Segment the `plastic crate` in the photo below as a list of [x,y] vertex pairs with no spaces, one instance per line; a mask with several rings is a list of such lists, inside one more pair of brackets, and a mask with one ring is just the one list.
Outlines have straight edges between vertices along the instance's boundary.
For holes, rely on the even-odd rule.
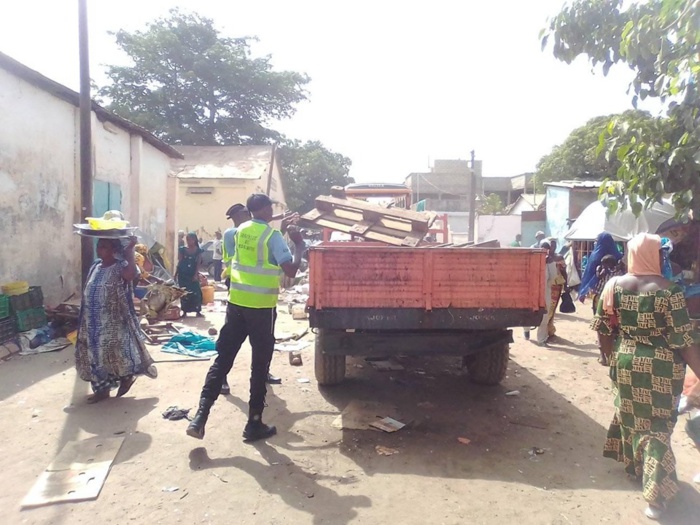
[[10,316],[10,307],[9,296],[0,293],[0,319],[4,319]]
[[30,287],[28,292],[20,295],[11,296],[9,299],[12,313],[15,313],[35,308],[39,308],[43,306],[43,293],[41,287],[37,286]]
[[41,327],[47,324],[47,318],[46,313],[43,307],[33,308],[27,310],[16,312],[17,327],[18,331],[22,332]]
[[11,317],[6,319],[0,320],[0,344],[12,339],[16,336],[17,330],[14,318]]

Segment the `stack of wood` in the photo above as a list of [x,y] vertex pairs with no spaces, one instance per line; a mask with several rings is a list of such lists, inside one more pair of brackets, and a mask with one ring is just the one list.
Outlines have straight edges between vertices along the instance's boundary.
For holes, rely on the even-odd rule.
[[357,199],[347,198],[342,187],[333,187],[330,196],[319,196],[315,201],[315,209],[302,216],[300,222],[301,226],[327,228],[370,241],[375,241],[397,246],[416,247],[428,232],[436,217],[436,213],[415,211],[381,206]]

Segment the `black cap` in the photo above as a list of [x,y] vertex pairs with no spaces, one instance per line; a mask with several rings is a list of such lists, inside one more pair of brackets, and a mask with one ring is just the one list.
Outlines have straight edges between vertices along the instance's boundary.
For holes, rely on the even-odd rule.
[[246,206],[251,213],[256,212],[268,206],[272,206],[273,202],[267,195],[260,193],[256,193],[258,194],[253,194],[247,199]]
[[242,211],[244,211],[247,209],[244,205],[240,203],[236,203],[229,208],[226,213],[226,217],[229,218],[233,218],[234,215]]

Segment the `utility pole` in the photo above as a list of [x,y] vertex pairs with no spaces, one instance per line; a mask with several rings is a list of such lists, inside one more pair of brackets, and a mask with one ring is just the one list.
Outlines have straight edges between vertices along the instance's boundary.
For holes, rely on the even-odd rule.
[[[80,71],[80,97],[79,101],[80,125],[80,221],[92,215],[92,201],[93,197],[91,121],[91,107],[88,36],[87,7],[87,0],[78,0],[79,6],[79,49]],[[93,259],[93,243],[91,238],[81,237],[81,275],[83,287],[85,285]]]
[[471,151],[470,194],[469,223],[469,231],[468,240],[471,242],[476,242],[475,237],[476,204],[476,185],[475,156],[475,150]]

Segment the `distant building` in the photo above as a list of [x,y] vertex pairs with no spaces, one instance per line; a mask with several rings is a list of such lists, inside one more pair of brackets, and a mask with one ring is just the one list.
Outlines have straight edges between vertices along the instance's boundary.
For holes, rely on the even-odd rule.
[[542,194],[521,194],[507,209],[507,213],[511,215],[521,215],[525,212],[544,211],[545,207],[546,196],[543,192]]
[[[467,160],[436,160],[430,171],[421,173],[410,173],[405,180],[405,184],[410,187],[413,193],[413,201],[417,203],[423,201],[426,210],[448,215],[448,224],[452,235],[461,239],[469,236],[469,210],[471,190],[471,178],[472,170]],[[482,162],[477,160],[475,164],[476,186],[476,195],[480,197],[483,193]]]
[[178,203],[177,214],[179,229],[196,232],[200,238],[206,240],[212,238],[217,230],[224,231],[232,223],[224,216],[230,206],[236,203],[244,203],[252,193],[266,193],[277,203],[275,211],[283,211],[285,204],[285,197],[281,180],[279,161],[275,145],[255,145],[253,146],[178,146],[177,148],[184,156],[183,160],[173,162],[173,169],[178,181]]
[[588,205],[598,199],[599,189],[602,183],[597,181],[572,181],[546,182],[546,234],[557,239],[560,247],[566,242],[564,237],[571,225]]
[[526,192],[532,192],[534,173],[525,173],[512,176],[484,177],[483,182],[483,195],[496,194],[500,197],[505,208],[516,202],[517,199]]

